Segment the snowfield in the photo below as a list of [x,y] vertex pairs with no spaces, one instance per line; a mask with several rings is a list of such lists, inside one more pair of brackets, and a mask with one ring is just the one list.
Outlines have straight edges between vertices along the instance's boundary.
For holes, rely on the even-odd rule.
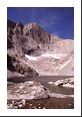
[[30,55],[25,54],[25,57],[29,59],[30,60],[36,61],[38,57],[28,56]]
[[51,57],[55,59],[60,59],[66,56],[66,54],[54,54],[44,53],[46,54],[42,54],[41,56],[46,57]]
[[38,58],[45,57],[51,57],[55,59],[60,59],[67,56],[66,54],[54,54],[45,53],[45,54],[40,55],[42,56],[33,57],[35,56],[30,56],[26,54],[25,53],[25,57],[29,59],[30,60],[37,61]]

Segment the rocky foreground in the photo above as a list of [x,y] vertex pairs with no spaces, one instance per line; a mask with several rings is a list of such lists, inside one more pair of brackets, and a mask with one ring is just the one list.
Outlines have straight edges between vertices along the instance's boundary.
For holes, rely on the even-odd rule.
[[10,109],[74,109],[74,99],[72,98],[48,98],[46,99],[31,100],[27,101],[29,100],[9,100],[7,101],[8,105],[7,108]]
[[[25,105],[28,109],[29,107],[26,106],[27,102],[31,102],[32,101],[34,103],[32,100],[35,100],[37,103],[37,98],[38,100],[43,100],[42,103],[41,101],[41,105],[44,101],[45,102],[44,100],[43,99],[47,100],[46,99],[50,101],[50,100],[54,100],[56,102],[52,102],[57,104],[56,100],[61,99],[61,100],[65,99],[65,100],[69,99],[67,100],[72,100],[72,104],[73,102],[73,98],[74,98],[73,94],[69,95],[66,95],[52,92],[47,88],[45,86],[41,85],[41,83],[34,81],[28,81],[24,83],[16,83],[8,82],[8,87],[7,85],[8,89],[7,97],[8,101],[8,108],[22,108],[24,107],[25,109]],[[66,107],[68,106],[64,107],[64,108],[68,108]],[[73,104],[72,105],[73,107]]]

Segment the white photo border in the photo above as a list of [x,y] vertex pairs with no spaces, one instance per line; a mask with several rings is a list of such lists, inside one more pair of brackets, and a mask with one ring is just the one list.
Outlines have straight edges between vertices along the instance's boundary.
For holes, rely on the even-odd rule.
[[[81,0],[40,0],[42,1],[38,0],[0,0],[0,116],[80,116],[81,114]],[[74,7],[74,84],[74,109],[7,109],[7,7]]]

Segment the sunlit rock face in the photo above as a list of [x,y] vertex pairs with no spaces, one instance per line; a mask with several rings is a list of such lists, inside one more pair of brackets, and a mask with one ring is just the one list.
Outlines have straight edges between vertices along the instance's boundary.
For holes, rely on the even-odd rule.
[[[33,49],[27,50],[29,51],[25,53],[25,57],[28,59],[27,63],[32,67],[36,69],[40,75],[74,75],[74,44],[73,40],[67,39],[62,39],[57,36],[48,35],[46,36],[47,33],[39,26],[35,23],[31,23],[24,26],[23,30],[24,35],[27,35],[31,37],[37,44],[37,46]],[[38,38],[38,34],[39,30],[42,34],[43,35],[45,32],[45,35],[41,37],[43,37],[43,41],[41,43],[40,38],[40,35]],[[33,32],[30,31],[32,30]],[[45,39],[45,43],[44,41]]]
[[74,75],[74,41],[69,39],[61,39],[61,38],[57,36],[53,36],[47,33],[42,27],[37,24],[32,22],[32,23],[24,25],[24,27],[22,23],[14,23],[8,20],[8,36],[7,43],[8,41],[7,47],[8,55],[12,57],[12,54],[15,58],[15,55],[19,57],[17,58],[22,60],[21,61],[20,64],[23,60],[24,66],[25,64],[29,66],[37,71],[39,75]]

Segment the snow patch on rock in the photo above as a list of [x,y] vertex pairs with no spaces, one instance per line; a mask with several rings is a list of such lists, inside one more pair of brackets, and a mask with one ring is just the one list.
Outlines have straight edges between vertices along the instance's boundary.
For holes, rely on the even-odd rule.
[[30,56],[26,54],[25,53],[25,57],[29,59],[29,60],[38,61],[36,60],[42,57],[51,57],[55,59],[60,59],[66,56],[66,54],[53,54],[45,53],[40,56],[34,57],[35,56]]

